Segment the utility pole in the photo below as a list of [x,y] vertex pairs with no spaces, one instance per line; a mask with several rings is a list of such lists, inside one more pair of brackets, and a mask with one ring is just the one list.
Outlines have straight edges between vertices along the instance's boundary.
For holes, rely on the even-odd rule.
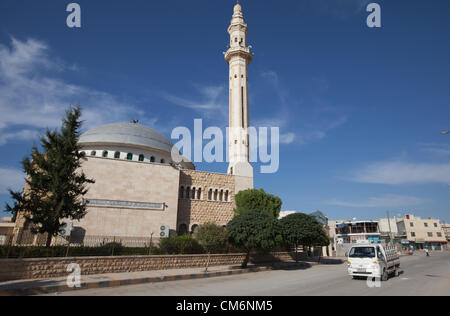
[[392,232],[390,220],[390,216],[389,211],[387,211],[387,215],[389,228],[389,234],[390,242],[393,243],[392,238],[393,240],[392,236]]

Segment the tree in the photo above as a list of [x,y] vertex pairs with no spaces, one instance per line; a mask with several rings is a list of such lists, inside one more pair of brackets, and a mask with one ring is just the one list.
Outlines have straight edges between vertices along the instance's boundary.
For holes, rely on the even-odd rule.
[[61,131],[47,129],[45,136],[41,137],[42,153],[37,147],[33,147],[31,156],[25,158],[22,162],[23,169],[27,175],[25,188],[23,192],[14,192],[10,189],[10,194],[15,201],[13,206],[7,204],[6,210],[16,215],[19,211],[23,213],[26,220],[32,223],[31,232],[36,233],[48,233],[46,247],[50,246],[52,238],[62,231],[66,224],[62,222],[63,219],[78,220],[82,219],[86,213],[86,205],[82,198],[87,192],[87,184],[91,184],[96,181],[87,178],[80,168],[84,156],[78,143],[81,125],[81,107],[77,107],[68,109],[62,123]]
[[278,219],[281,208],[282,202],[280,198],[276,196],[267,193],[262,189],[250,189],[248,190],[240,191],[235,197],[236,205],[235,214],[236,216],[247,212],[251,212],[256,211],[265,213],[270,215],[273,219]]
[[312,216],[301,213],[294,213],[296,214],[291,214],[285,217],[280,220],[280,229],[283,240],[288,246],[295,246],[296,260],[298,263],[298,252],[297,250],[300,245],[309,247],[316,246],[327,246],[329,243],[329,239],[322,225]]
[[223,252],[227,245],[228,234],[225,228],[220,226],[213,223],[207,223],[199,227],[197,231],[194,235],[194,237],[205,250],[208,255],[205,271],[206,273],[209,267],[210,257],[211,253],[218,253]]
[[260,212],[246,212],[233,218],[233,220],[228,223],[227,228],[230,243],[245,250],[246,254],[246,258],[242,264],[243,268],[247,267],[250,257],[250,253],[257,250],[262,251],[267,251],[275,247],[282,240],[279,234],[279,229],[278,222],[273,217],[266,213]]

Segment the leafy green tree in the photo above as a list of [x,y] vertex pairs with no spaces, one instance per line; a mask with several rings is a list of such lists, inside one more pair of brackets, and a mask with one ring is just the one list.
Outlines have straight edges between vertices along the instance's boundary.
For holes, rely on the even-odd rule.
[[329,245],[329,238],[322,225],[312,216],[301,213],[294,213],[296,214],[291,214],[285,217],[280,220],[280,229],[283,240],[284,243],[291,247],[295,246],[296,260],[298,263],[298,248],[300,245],[304,247],[321,246],[325,246]]
[[243,214],[243,213],[256,211],[265,213],[270,215],[273,219],[278,219],[282,204],[281,198],[267,193],[262,189],[250,189],[248,190],[240,191],[235,197],[236,207],[235,212],[235,216]]
[[271,215],[261,212],[246,212],[233,218],[233,220],[228,223],[227,228],[229,235],[229,240],[231,244],[241,248],[246,251],[246,257],[242,265],[243,268],[247,267],[250,257],[250,253],[253,251],[268,251],[273,248],[282,241],[279,231],[278,221],[274,219]]
[[12,213],[16,216],[19,211],[23,212],[25,219],[34,224],[30,230],[34,233],[48,233],[46,247],[50,246],[52,238],[60,233],[66,224],[62,222],[63,219],[78,220],[82,219],[86,213],[86,206],[82,198],[87,192],[87,185],[95,182],[87,178],[80,168],[84,156],[78,143],[81,125],[81,107],[77,107],[66,110],[66,115],[63,120],[61,130],[47,130],[45,136],[41,137],[42,153],[37,147],[33,147],[31,157],[26,157],[22,162],[23,169],[27,175],[25,188],[23,192],[14,192],[10,189],[10,194],[15,201],[13,206],[6,204],[6,210]]
[[205,250],[208,255],[205,271],[206,273],[209,267],[210,257],[211,253],[223,253],[227,245],[228,237],[228,233],[225,228],[216,224],[212,223],[207,223],[199,227],[197,231],[194,235],[194,237]]

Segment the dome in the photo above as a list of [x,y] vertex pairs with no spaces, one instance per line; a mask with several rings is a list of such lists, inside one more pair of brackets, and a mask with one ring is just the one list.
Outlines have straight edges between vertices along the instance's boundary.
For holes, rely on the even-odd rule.
[[174,144],[163,135],[149,127],[133,123],[114,123],[112,124],[103,125],[89,130],[80,136],[79,143],[81,145],[96,145],[100,144],[119,145],[124,145],[130,147],[134,146],[155,149],[170,153]]

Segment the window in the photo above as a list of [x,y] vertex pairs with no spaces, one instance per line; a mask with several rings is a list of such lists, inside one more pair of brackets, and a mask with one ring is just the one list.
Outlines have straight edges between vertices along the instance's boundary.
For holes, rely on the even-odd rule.
[[182,186],[180,187],[179,198],[184,198],[184,187]]
[[155,161],[155,157],[153,156],[150,158],[150,162],[154,163]]
[[224,192],[226,193],[225,194],[224,201],[227,202],[229,201],[229,194],[228,190]]
[[219,194],[219,200],[222,201],[223,201],[224,195],[224,193],[223,195],[224,191],[222,189]]
[[80,153],[82,157],[86,156],[86,153],[83,151],[81,152]]
[[438,227],[437,223],[434,223],[434,227],[438,228],[436,227]]
[[415,232],[411,232],[411,236],[414,237],[416,236]]
[[210,200],[211,202],[212,198],[212,191],[214,190],[210,189],[209,188],[208,195],[208,200]]
[[162,158],[160,161],[161,164],[164,164],[165,162],[164,158],[163,160]]
[[191,233],[193,234],[197,232],[199,226],[195,224],[195,226],[194,224],[191,228]]
[[200,188],[198,188],[197,193],[197,199],[200,200],[201,200],[201,193],[202,189]]
[[186,189],[186,198],[189,199],[190,197],[190,189],[188,186]]
[[442,233],[441,232],[437,232],[437,237],[442,237]]
[[194,199],[196,198],[196,191],[195,193],[196,189],[195,186],[193,189],[192,187],[191,194],[191,198]]
[[117,159],[121,158],[120,157],[120,152],[115,152],[114,154],[114,158]]
[[132,153],[128,153],[127,156],[127,160],[133,160],[133,154]]
[[96,156],[96,151],[92,151],[91,154],[91,156]]
[[428,227],[428,223],[424,223],[424,226],[427,227]]
[[103,158],[107,158],[108,156],[108,151],[103,151],[102,156]]
[[410,227],[414,227],[414,225],[411,221],[410,223]]
[[140,156],[139,154],[139,159],[137,159],[141,162],[145,161],[144,160],[144,156],[142,153]]
[[433,237],[433,233],[431,232],[429,232],[427,233],[428,237]]

